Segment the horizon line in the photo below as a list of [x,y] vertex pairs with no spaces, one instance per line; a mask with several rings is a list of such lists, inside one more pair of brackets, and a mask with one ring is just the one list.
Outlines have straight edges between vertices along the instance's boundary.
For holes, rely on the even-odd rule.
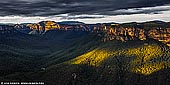
[[80,22],[86,24],[96,24],[109,23],[115,23],[119,24],[130,23],[142,23],[155,21],[159,21],[169,23],[170,21],[163,20],[155,19],[153,20],[139,21],[129,21],[125,22],[127,21],[123,22],[110,21],[106,22],[108,21],[104,22],[100,22],[92,23],[87,23],[82,21],[76,20],[62,20],[64,21],[60,20],[62,21],[48,20],[43,20],[35,22],[23,22],[19,23],[15,22],[17,23],[11,22],[0,22],[0,24],[20,24],[31,23],[29,24],[37,23],[45,21],[53,21],[57,23],[64,22],[72,21],[73,22]]

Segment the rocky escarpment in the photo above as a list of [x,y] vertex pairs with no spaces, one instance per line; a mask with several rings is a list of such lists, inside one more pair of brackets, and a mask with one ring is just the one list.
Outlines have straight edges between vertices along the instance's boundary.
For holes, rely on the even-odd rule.
[[[55,30],[55,29],[60,29],[60,27],[59,24],[57,24],[56,22],[53,21],[42,21],[43,22],[35,23],[35,24],[27,24],[27,27],[28,27],[33,30],[32,32],[38,32],[38,34],[40,34],[43,33],[49,30]],[[30,33],[31,33],[31,32]]]
[[154,28],[146,29],[135,27],[137,28],[133,27],[123,27],[118,24],[115,24],[111,26],[105,26],[107,27],[103,28],[105,32],[104,39],[103,39],[104,41],[111,40],[119,40],[123,42],[125,42],[131,40],[148,40],[146,39],[151,38],[161,42],[169,46],[170,46],[170,28]]
[[18,24],[14,26],[16,28],[20,30],[22,30],[28,28],[32,30],[32,31],[28,33],[30,34],[44,34],[46,31],[51,30],[77,30],[75,31],[79,30],[84,31],[89,31],[90,27],[89,29],[86,24],[81,22],[75,21],[66,21],[62,22],[48,21],[42,21],[38,23],[21,24]]
[[17,24],[13,26],[15,27],[5,25],[0,27],[0,30],[4,30],[10,28],[8,29],[14,28],[19,31],[24,33],[33,34],[43,34],[50,30],[63,30],[68,31],[72,30],[77,31],[88,31],[98,33],[99,36],[103,36],[103,41],[114,40],[119,40],[123,42],[125,42],[131,40],[146,40],[150,38],[161,42],[169,46],[170,46],[170,23],[166,22],[158,21],[154,21],[142,23],[135,23],[137,22],[129,23],[120,24],[114,23],[106,23],[90,24],[86,24],[81,22],[75,21],[56,22],[52,21],[43,21],[38,23],[24,24]]

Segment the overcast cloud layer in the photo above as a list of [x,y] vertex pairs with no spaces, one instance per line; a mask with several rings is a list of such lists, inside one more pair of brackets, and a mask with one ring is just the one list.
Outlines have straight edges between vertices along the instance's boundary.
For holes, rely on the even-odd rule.
[[93,18],[94,20],[106,18],[116,16],[120,16],[124,15],[125,16],[130,15],[128,16],[134,15],[145,14],[149,14],[154,15],[166,13],[170,11],[170,0],[2,0],[4,1],[0,1],[0,22],[5,22],[3,17],[6,17],[6,22],[9,18],[9,16],[12,17],[13,21],[16,21],[14,20],[19,18],[11,16],[18,16],[22,18],[29,18],[36,19],[32,21],[41,20],[45,20],[51,18],[51,19],[62,20],[74,20],[79,19],[77,20],[86,19],[92,20]]

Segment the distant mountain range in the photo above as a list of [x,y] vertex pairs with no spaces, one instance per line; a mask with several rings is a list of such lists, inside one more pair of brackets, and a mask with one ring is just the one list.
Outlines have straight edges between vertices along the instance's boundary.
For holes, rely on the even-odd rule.
[[151,38],[162,42],[167,45],[170,46],[170,22],[166,22],[160,21],[156,20],[158,21],[153,21],[141,23],[134,22],[128,23],[119,24],[117,23],[104,23],[90,24],[86,24],[82,22],[74,21],[65,21],[61,22],[47,21],[42,21],[38,23],[28,23],[9,25],[0,25],[0,29],[2,32],[1,33],[6,32],[4,31],[1,30],[6,30],[7,33],[8,28],[10,30],[12,30],[13,29],[23,33],[30,34],[42,35],[46,33],[47,31],[52,30],[66,30],[83,31],[87,31],[100,33],[98,34],[101,35],[100,32],[104,33],[106,34],[101,36],[105,36],[104,41],[109,40],[115,40],[113,39],[124,41],[137,39],[142,40],[146,40],[147,38]]

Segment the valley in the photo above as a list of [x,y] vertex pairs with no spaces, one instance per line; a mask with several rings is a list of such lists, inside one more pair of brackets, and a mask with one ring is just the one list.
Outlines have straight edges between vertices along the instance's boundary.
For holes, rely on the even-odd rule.
[[170,22],[155,21],[140,23],[136,23],[136,22],[120,24],[116,23],[108,23],[86,24],[82,22],[73,21],[67,22],[42,21],[38,23],[29,23],[6,25],[0,25],[0,80],[3,81],[34,81],[32,80],[43,81],[49,85],[56,85],[56,83],[60,85],[69,85],[67,84],[76,85],[101,85],[105,84],[120,85],[148,85],[152,84],[159,85],[169,85],[170,79],[170,73],[169,75],[170,67],[170,51],[169,47],[170,41]]

